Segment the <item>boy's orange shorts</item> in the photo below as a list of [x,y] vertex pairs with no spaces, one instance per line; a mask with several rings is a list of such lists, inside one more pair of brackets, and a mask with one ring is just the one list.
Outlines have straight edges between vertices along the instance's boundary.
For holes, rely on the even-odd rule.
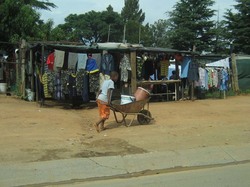
[[103,119],[108,119],[110,114],[110,107],[106,105],[108,104],[102,101],[97,99],[97,101],[96,101],[98,105],[99,113],[100,117]]

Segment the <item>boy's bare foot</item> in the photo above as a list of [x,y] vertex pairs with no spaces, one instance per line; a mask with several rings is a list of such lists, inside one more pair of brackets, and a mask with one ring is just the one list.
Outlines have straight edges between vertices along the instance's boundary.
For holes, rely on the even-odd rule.
[[99,131],[103,131],[107,129],[103,126],[105,125],[100,124],[99,127]]
[[100,130],[97,124],[96,123],[94,124],[93,125],[98,133],[100,132]]

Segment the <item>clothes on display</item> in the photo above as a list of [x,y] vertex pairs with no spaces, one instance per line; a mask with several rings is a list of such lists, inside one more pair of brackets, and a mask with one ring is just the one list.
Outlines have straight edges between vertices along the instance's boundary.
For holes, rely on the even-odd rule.
[[128,81],[129,72],[127,71],[131,71],[131,67],[129,59],[125,53],[124,56],[121,60],[119,68],[121,72],[120,77],[121,77],[121,81],[125,82],[129,82]]
[[64,51],[56,50],[55,49],[55,54],[53,55],[55,55],[54,70],[57,68],[62,68],[64,64],[65,51],[64,53]]
[[49,55],[46,62],[48,66],[49,71],[50,70],[53,70],[54,66],[55,58],[54,52],[50,54]]
[[76,53],[71,53],[71,51],[68,55],[68,69],[76,69],[76,65],[78,60],[78,54]]
[[96,93],[99,91],[99,84],[97,84],[99,80],[99,71],[97,72],[89,73],[89,92]]
[[161,77],[167,77],[168,73],[168,69],[170,64],[168,60],[163,60],[161,61],[160,62],[160,73]]
[[92,59],[92,54],[89,54],[88,57],[86,64],[86,70],[91,73],[99,72],[99,68],[98,67],[95,59],[93,57]]
[[77,67],[77,71],[81,69],[84,69],[85,71],[87,59],[87,54],[80,53],[79,55],[78,53],[78,60]]
[[112,55],[108,53],[105,53],[102,57],[100,68],[100,72],[104,74],[105,75],[110,75],[111,71],[114,71],[115,67],[114,66],[114,60]]
[[183,62],[181,64],[181,78],[187,78],[188,76],[189,65],[191,61],[191,57],[185,56]]
[[189,81],[198,81],[199,79],[199,71],[198,69],[199,67],[198,63],[196,63],[192,61],[189,63],[188,74],[188,76],[187,77]]
[[196,87],[199,87],[205,90],[208,90],[212,88],[216,88],[222,91],[224,91],[228,89],[228,85],[229,75],[226,69],[222,68],[203,68],[199,67],[199,81],[196,82]]
[[226,69],[222,69],[221,71],[220,84],[220,89],[221,91],[225,91],[229,89],[228,88],[229,75]]

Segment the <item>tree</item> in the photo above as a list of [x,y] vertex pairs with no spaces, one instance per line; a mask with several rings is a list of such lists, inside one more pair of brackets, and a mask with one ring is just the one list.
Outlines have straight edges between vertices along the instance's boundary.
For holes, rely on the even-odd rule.
[[125,0],[125,5],[122,10],[121,13],[122,18],[125,24],[128,21],[136,21],[140,23],[141,25],[145,19],[145,13],[143,13],[142,9],[139,8],[139,0]]
[[213,21],[211,21],[212,15],[213,17],[215,11],[210,8],[215,2],[212,0],[181,0],[175,4],[173,12],[169,12],[170,18],[170,40],[173,47],[180,50],[192,50],[196,49],[198,51],[208,50],[213,44],[213,40],[215,35],[215,25]]
[[150,27],[152,35],[152,42],[153,42],[152,46],[159,47],[170,47],[170,44],[168,34],[169,24],[167,20],[159,19],[161,20],[156,21],[154,24],[150,25]]
[[1,16],[0,25],[0,37],[2,41],[10,42],[19,41],[20,38],[28,39],[31,38],[39,38],[41,24],[42,26],[44,21],[40,20],[40,16],[38,12],[37,13],[35,9],[44,9],[49,10],[50,8],[54,8],[55,6],[54,4],[47,1],[46,2],[42,1],[32,0],[22,0],[18,1],[14,0],[1,0],[0,7],[0,18]]
[[121,13],[121,15],[126,33],[125,39],[129,42],[132,43],[138,43],[140,33],[143,21],[145,20],[145,13],[139,7],[139,0],[125,0],[125,5],[122,10]]
[[122,31],[122,21],[120,15],[116,12],[114,12],[112,6],[108,6],[106,10],[101,12],[91,11],[84,14],[71,14],[67,17],[65,19],[65,23],[57,26],[65,32],[65,36],[66,35],[64,39],[71,41],[79,41],[82,37],[90,42],[94,42],[121,41]]
[[237,4],[233,7],[236,9],[236,13],[233,13],[232,10],[228,10],[225,15],[226,20],[225,23],[229,31],[226,36],[227,36],[228,40],[233,43],[234,49],[235,52],[239,52],[243,53],[250,54],[250,24],[249,19],[250,21],[250,0],[236,0]]

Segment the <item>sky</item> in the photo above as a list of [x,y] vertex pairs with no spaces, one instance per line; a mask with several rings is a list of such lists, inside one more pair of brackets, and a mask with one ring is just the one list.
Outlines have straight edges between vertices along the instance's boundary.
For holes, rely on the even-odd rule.
[[[49,19],[53,19],[55,24],[56,25],[64,23],[64,19],[70,14],[83,14],[92,10],[97,11],[104,11],[110,4],[115,11],[120,13],[124,5],[124,0],[48,0],[54,4],[58,7],[49,11],[40,11],[41,17],[45,22]],[[167,19],[166,11],[172,11],[174,6],[178,0],[139,0],[140,7],[145,13],[146,17],[144,23],[148,23],[152,24],[156,21],[160,19]],[[223,17],[223,13],[228,9],[233,9],[233,5],[235,4],[235,0],[215,0],[215,5],[212,7],[216,10],[219,10],[219,16],[221,20]]]

